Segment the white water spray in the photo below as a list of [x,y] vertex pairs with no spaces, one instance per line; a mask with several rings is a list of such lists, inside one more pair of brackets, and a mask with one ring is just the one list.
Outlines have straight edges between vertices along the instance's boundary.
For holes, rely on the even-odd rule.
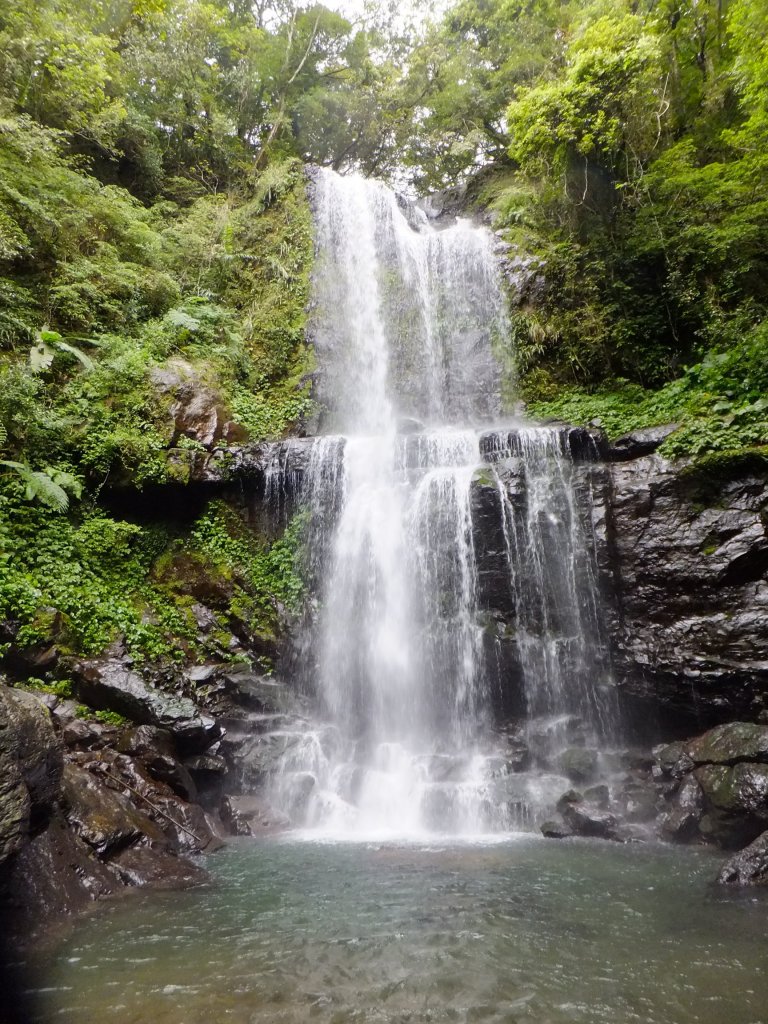
[[[472,485],[483,462],[480,437],[499,413],[499,371],[491,348],[508,330],[492,234],[463,220],[440,231],[380,183],[320,170],[314,181],[317,242],[313,335],[320,368],[316,388],[325,433],[314,442],[301,487],[310,515],[309,544],[320,605],[304,642],[306,684],[316,698],[323,722],[293,736],[271,784],[271,797],[297,824],[343,835],[477,834],[530,825],[531,805],[545,804],[551,788],[540,772],[510,781],[502,743],[494,732],[484,627],[479,602]],[[587,622],[564,609],[579,606],[582,576],[572,551],[579,543],[576,511],[566,526],[571,545],[563,563],[543,549],[565,533],[541,528],[543,512],[558,516],[573,498],[562,468],[547,468],[563,456],[556,448],[557,431],[521,432],[516,456],[528,468],[529,501],[522,517],[500,485],[509,570],[517,601],[531,603],[518,617],[518,647],[532,716],[551,716],[567,708],[565,666],[581,642],[588,662]],[[278,456],[274,471],[278,496],[292,465]],[[595,696],[588,688],[574,712],[591,714]]]

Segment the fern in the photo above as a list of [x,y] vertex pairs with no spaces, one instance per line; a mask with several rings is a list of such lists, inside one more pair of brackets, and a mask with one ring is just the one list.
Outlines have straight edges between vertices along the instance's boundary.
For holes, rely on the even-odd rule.
[[16,472],[25,485],[25,498],[30,501],[35,500],[57,512],[65,512],[69,506],[68,490],[79,498],[82,492],[82,484],[71,474],[48,467],[41,471],[35,471],[25,464],[8,460],[0,460],[0,464]]
[[43,329],[37,333],[36,339],[29,352],[29,360],[32,373],[40,373],[50,368],[56,355],[54,348],[75,356],[87,371],[93,370],[95,364],[82,350],[64,341],[58,332]]

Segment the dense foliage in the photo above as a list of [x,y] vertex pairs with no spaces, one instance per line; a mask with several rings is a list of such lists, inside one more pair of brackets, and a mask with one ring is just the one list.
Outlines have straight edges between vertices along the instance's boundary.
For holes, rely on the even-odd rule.
[[521,390],[533,416],[600,422],[611,434],[664,421],[681,424],[663,448],[670,456],[762,450],[768,440],[768,54],[768,8],[763,0],[454,0],[439,18],[411,23],[389,2],[363,4],[353,21],[320,4],[275,0],[6,0],[0,11],[0,610],[29,644],[51,632],[50,609],[71,650],[96,650],[120,635],[139,658],[199,656],[189,588],[178,582],[203,570],[228,581],[216,613],[268,634],[298,585],[291,555],[250,544],[228,510],[218,505],[187,526],[119,520],[102,500],[112,487],[141,488],[185,479],[202,446],[193,431],[178,430],[172,408],[176,384],[189,381],[215,402],[232,438],[257,440],[289,433],[309,412],[312,354],[304,338],[313,245],[303,165],[309,161],[384,175],[418,192],[463,182],[470,203],[489,211],[515,257],[511,343]]

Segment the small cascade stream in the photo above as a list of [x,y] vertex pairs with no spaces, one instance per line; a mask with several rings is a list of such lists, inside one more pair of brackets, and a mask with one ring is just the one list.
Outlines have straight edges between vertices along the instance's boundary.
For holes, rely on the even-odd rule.
[[[595,748],[611,735],[611,710],[588,509],[574,484],[567,429],[510,425],[500,428],[500,371],[492,350],[508,329],[492,234],[463,220],[440,230],[378,182],[321,170],[313,181],[317,252],[313,333],[319,368],[316,387],[322,431],[299,461],[290,443],[278,451],[267,474],[266,498],[283,515],[291,497],[307,510],[308,575],[314,592],[294,669],[302,689],[312,697],[317,716],[280,737],[284,751],[269,779],[268,800],[295,825],[341,836],[474,835],[529,828],[567,786],[557,759],[571,745]],[[494,640],[481,599],[474,505],[477,489],[490,483],[497,496],[510,590],[514,600],[516,661],[528,713],[511,731],[499,722]],[[515,730],[533,756],[526,762],[509,758]]]

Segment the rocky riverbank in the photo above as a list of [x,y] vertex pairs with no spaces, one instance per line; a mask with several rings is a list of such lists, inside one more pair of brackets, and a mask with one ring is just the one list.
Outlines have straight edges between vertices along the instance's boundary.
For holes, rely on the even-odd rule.
[[231,666],[197,666],[176,675],[176,693],[158,687],[119,656],[70,665],[75,698],[63,698],[47,689],[0,686],[0,880],[13,931],[27,942],[53,920],[76,913],[90,903],[134,886],[181,887],[205,883],[207,876],[195,855],[216,850],[228,835],[254,833],[274,827],[267,809],[238,795],[240,775],[237,753],[245,738],[274,719],[279,684]]

